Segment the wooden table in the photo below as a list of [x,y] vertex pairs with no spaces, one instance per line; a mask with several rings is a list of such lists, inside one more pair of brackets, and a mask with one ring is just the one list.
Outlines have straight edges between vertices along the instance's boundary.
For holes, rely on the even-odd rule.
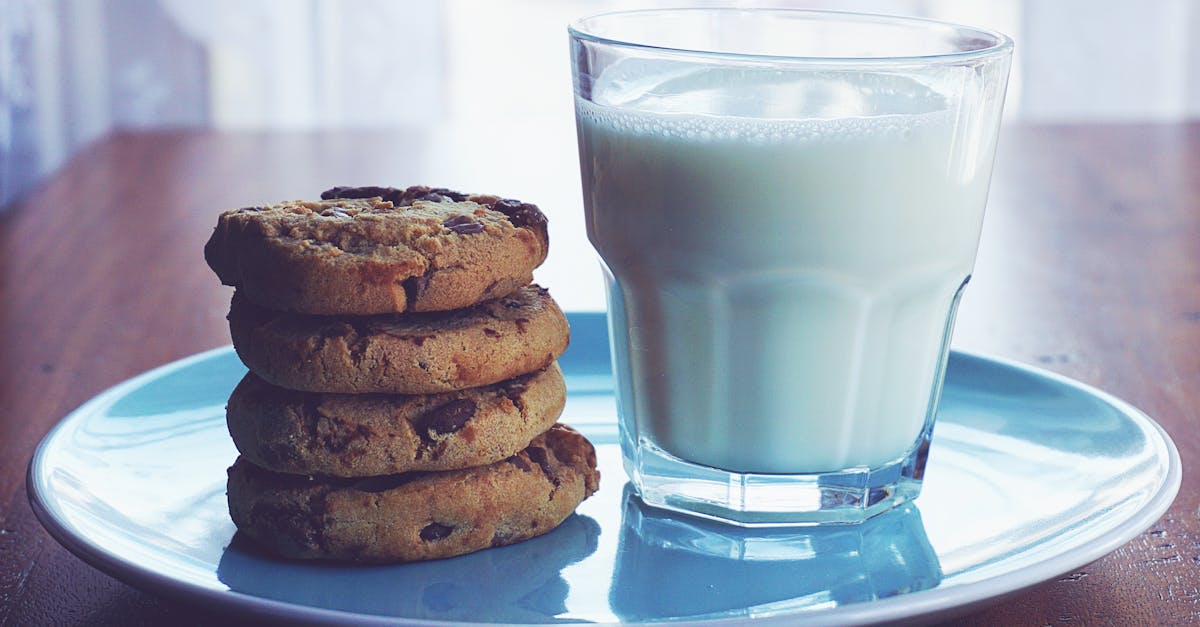
[[[225,317],[229,294],[202,263],[201,250],[220,210],[273,199],[306,197],[337,183],[468,185],[441,177],[450,162],[420,148],[441,144],[434,130],[382,135],[373,133],[257,134],[147,133],[113,135],[86,150],[50,181],[0,219],[0,408],[0,624],[125,624],[207,622],[222,618],[130,588],[85,564],[50,539],[31,513],[25,489],[26,465],[36,444],[58,419],[100,390],[149,368],[229,341]],[[1185,465],[1182,491],[1166,516],[1126,546],[1075,573],[1044,583],[960,620],[966,624],[1182,624],[1200,620],[1200,481],[1190,463],[1200,458],[1200,123],[1141,125],[1012,126],[1004,129],[978,267],[961,311],[956,346],[1032,363],[1100,387],[1138,406],[1161,423],[1177,443]],[[570,142],[560,142],[562,151],[519,166],[547,189],[528,196],[579,203]],[[524,158],[500,142],[489,145],[499,162]]]

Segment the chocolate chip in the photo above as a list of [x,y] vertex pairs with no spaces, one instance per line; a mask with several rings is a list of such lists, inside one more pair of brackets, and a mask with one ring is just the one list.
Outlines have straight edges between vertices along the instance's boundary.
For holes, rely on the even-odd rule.
[[516,539],[516,535],[514,533],[504,530],[497,529],[494,533],[491,543],[492,548],[506,545],[513,543]]
[[460,430],[474,417],[477,407],[474,401],[465,398],[451,401],[425,414],[418,419],[418,431],[422,437],[432,439],[437,435],[442,435],[454,433]]
[[406,205],[411,205],[414,201],[422,200],[436,202],[443,202],[447,200],[452,200],[458,202],[465,200],[468,197],[464,194],[444,188],[431,188],[427,186],[412,186],[403,191],[402,197],[399,204]]
[[399,205],[404,196],[405,190],[401,190],[391,187],[369,186],[354,187],[350,186],[338,186],[322,192],[321,200],[340,199],[363,199],[379,197],[394,204]]
[[526,382],[532,377],[527,377],[521,380],[515,380],[505,385],[502,392],[505,397],[509,399],[513,406],[523,413],[525,412],[525,404],[522,396],[527,390]]
[[413,305],[425,292],[429,283],[429,276],[427,274],[410,277],[404,280],[401,285],[406,295],[407,305],[411,309]]
[[443,222],[443,226],[456,233],[463,234],[473,234],[482,232],[486,229],[483,224],[478,222],[466,215],[459,215],[449,218]]
[[511,199],[502,199],[493,204],[492,209],[503,213],[507,216],[514,226],[529,228],[540,231],[545,231],[548,222],[546,217],[536,205]]
[[433,522],[423,528],[420,532],[420,538],[425,541],[434,541],[443,539],[451,535],[455,528],[449,525]]
[[499,211],[507,215],[511,215],[521,208],[522,203],[520,201],[512,199],[500,199],[491,206],[494,210]]
[[526,460],[519,455],[515,455],[506,459],[505,461],[512,464],[522,471],[525,472],[531,472],[532,468]]
[[415,201],[432,192],[433,192],[432,188],[425,186],[411,186],[402,191],[401,196],[400,205],[409,206]]
[[534,446],[530,446],[525,451],[531,460],[535,462],[541,469],[548,479],[549,479],[557,486],[559,482],[553,471],[553,469],[550,463],[548,454],[544,448]]
[[455,202],[461,202],[466,200],[469,197],[465,194],[445,188],[433,188],[431,191],[446,197]]
[[421,200],[436,202],[442,202],[448,199],[457,202],[467,200],[467,195],[444,188],[431,188],[427,186],[412,186],[402,190],[394,187],[368,186],[338,186],[322,192],[321,196],[322,200],[339,199],[364,199],[378,197],[390,202],[396,206],[410,206],[414,201]]

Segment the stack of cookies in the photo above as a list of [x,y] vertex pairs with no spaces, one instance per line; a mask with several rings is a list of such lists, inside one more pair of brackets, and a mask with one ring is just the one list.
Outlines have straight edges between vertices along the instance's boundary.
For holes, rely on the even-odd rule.
[[594,447],[573,429],[556,423],[565,403],[565,383],[556,362],[570,339],[566,319],[546,290],[531,283],[533,270],[547,257],[546,217],[534,205],[490,196],[471,196],[424,186],[401,189],[375,187],[333,188],[313,202],[298,201],[223,212],[204,255],[222,282],[236,288],[228,320],[235,349],[249,370],[226,405],[229,431],[241,455],[229,470],[228,495],[231,518],[244,534],[280,556],[379,562],[436,559],[520,541],[552,530],[598,487]]

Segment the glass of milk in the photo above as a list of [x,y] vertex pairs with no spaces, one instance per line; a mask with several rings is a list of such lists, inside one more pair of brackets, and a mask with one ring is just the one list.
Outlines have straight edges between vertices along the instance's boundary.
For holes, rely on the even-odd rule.
[[601,256],[606,280],[623,460],[636,492],[646,504],[744,525],[853,523],[890,509],[919,494],[956,308],[975,261],[1013,44],[999,33],[916,19],[794,10],[702,8],[609,13],[579,20],[570,27],[579,150],[589,239]]

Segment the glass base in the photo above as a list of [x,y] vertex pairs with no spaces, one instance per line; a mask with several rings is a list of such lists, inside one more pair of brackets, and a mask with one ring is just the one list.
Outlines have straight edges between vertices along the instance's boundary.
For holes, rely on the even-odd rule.
[[876,468],[857,468],[827,473],[794,475],[738,473],[695,464],[671,455],[644,439],[636,456],[625,455],[626,469],[639,496],[647,505],[745,527],[838,524],[857,524],[914,499],[919,495],[933,424],[928,424],[918,440],[905,456]]

